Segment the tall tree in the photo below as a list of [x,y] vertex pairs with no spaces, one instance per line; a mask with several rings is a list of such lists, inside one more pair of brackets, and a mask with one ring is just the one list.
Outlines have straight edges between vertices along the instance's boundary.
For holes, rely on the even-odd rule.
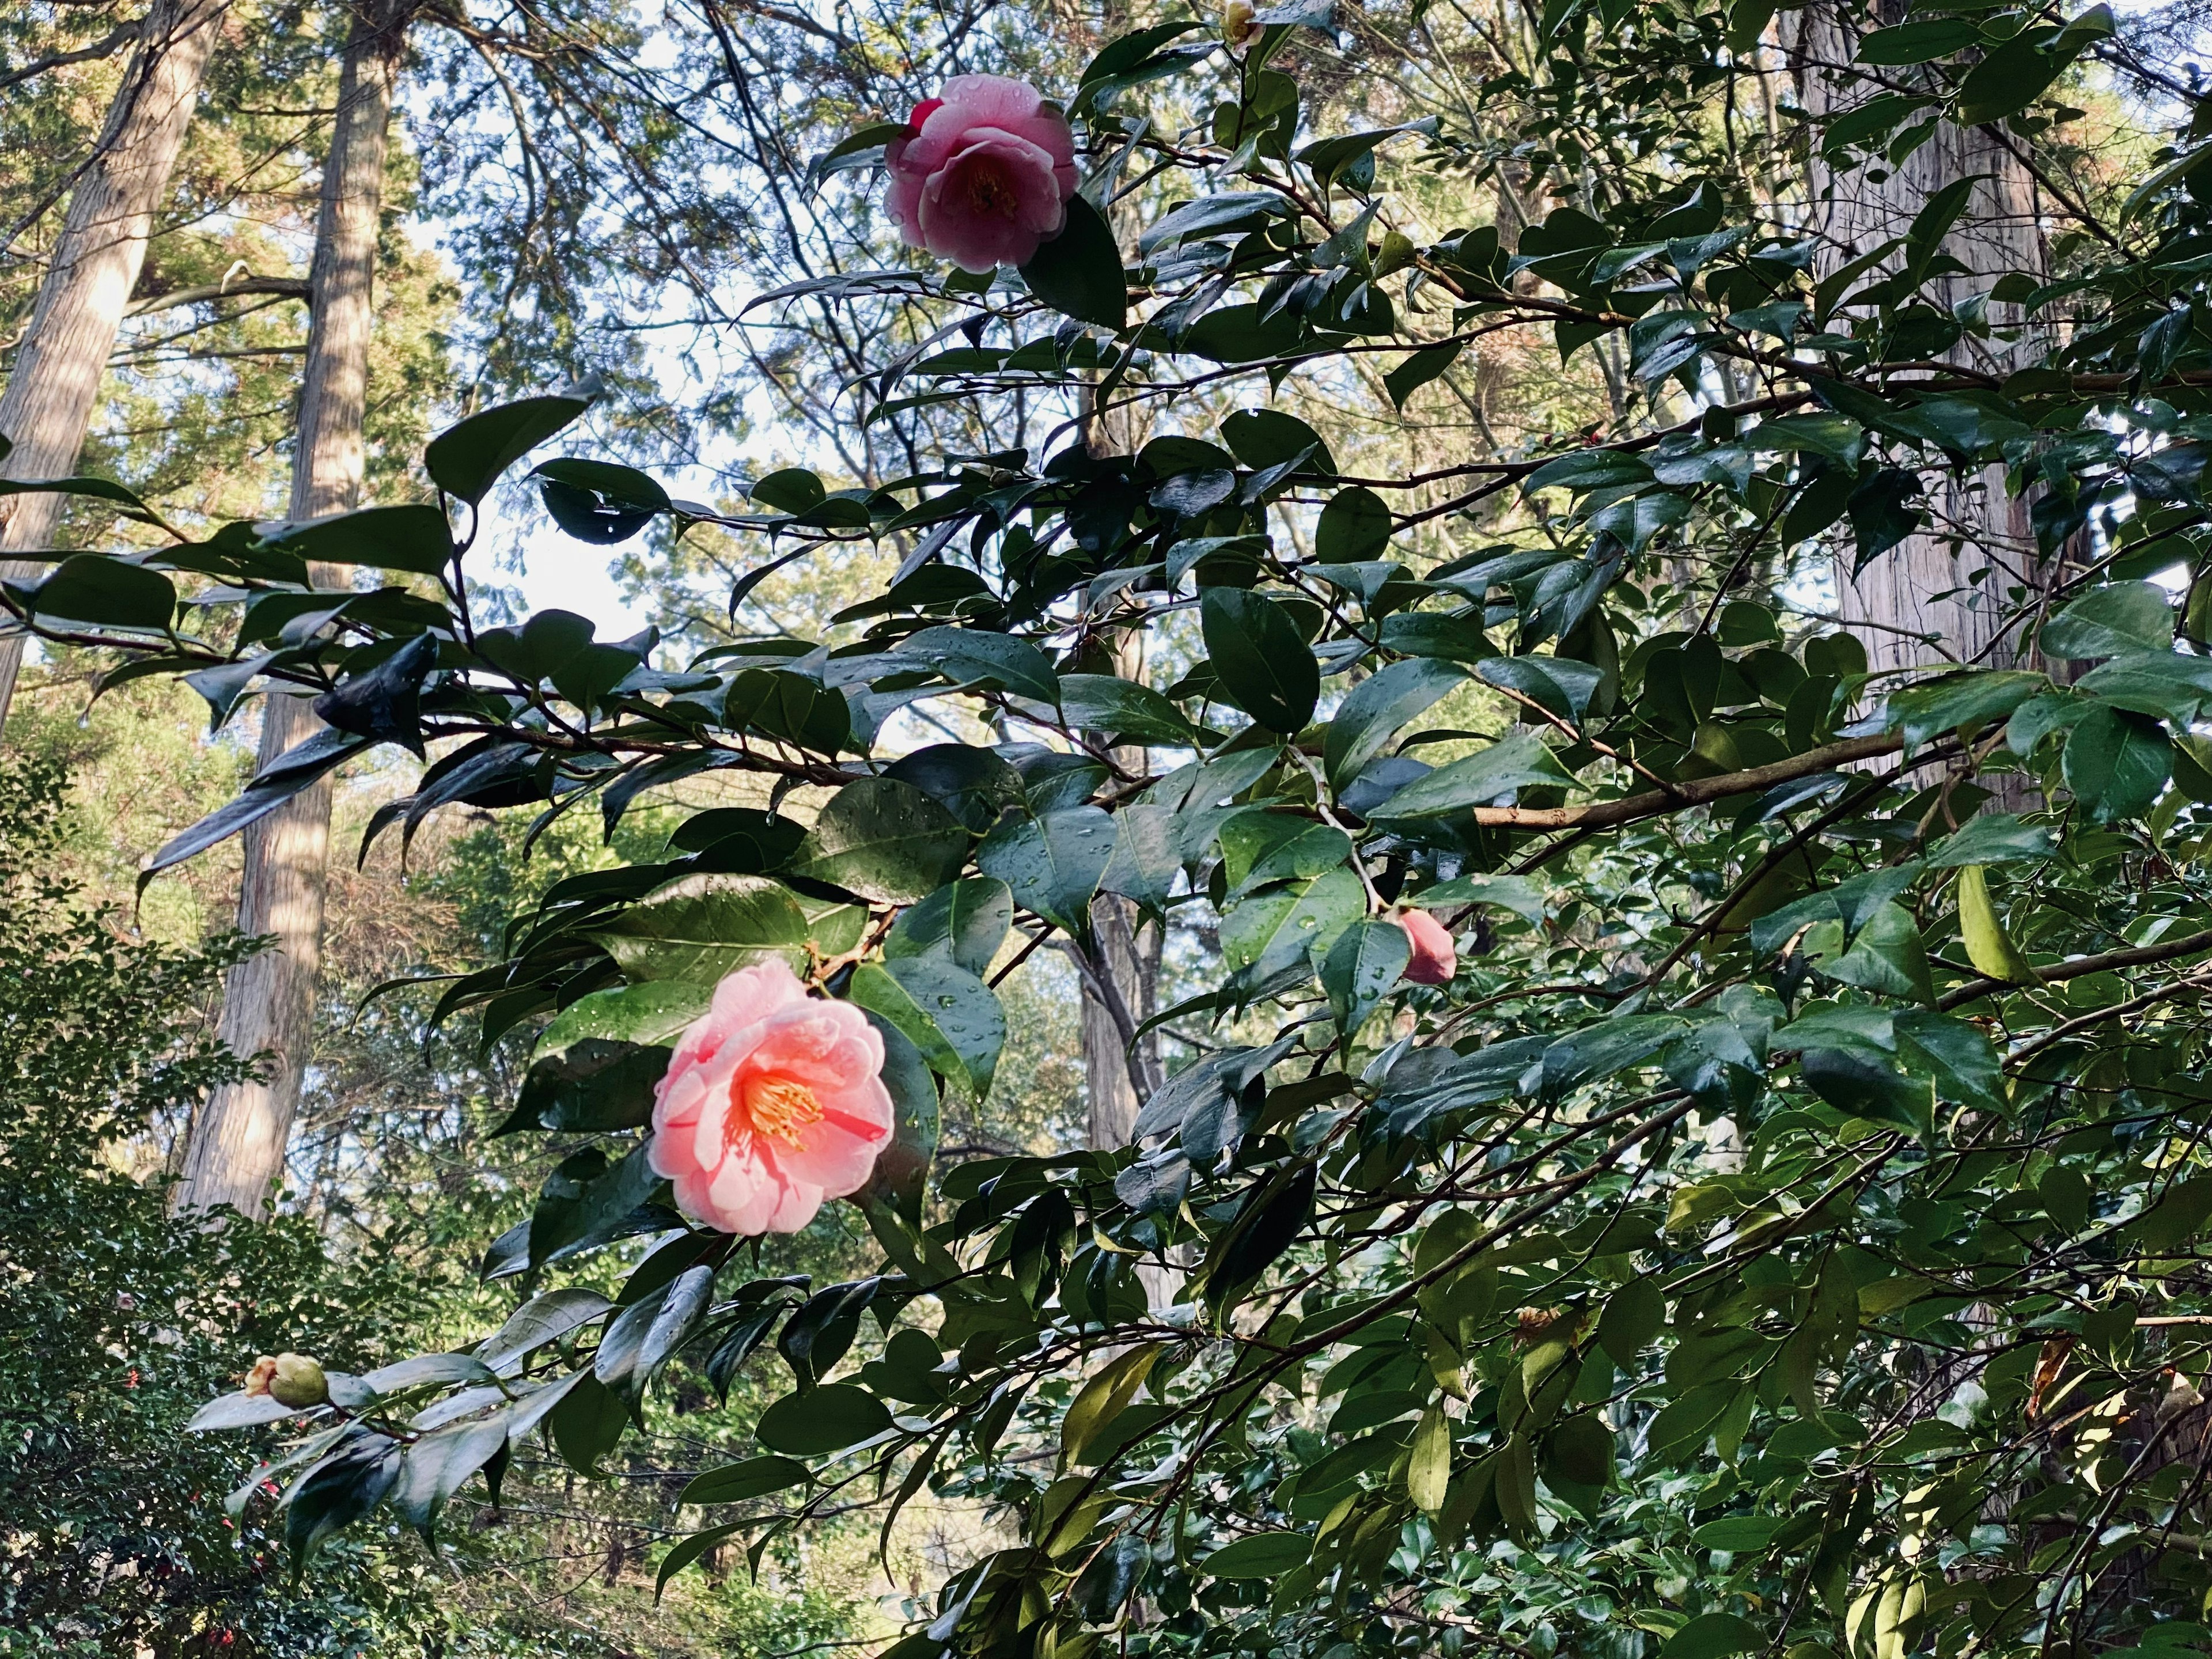
[[[260,1215],[282,1164],[310,1051],[316,977],[319,969],[331,787],[326,775],[248,830],[239,911],[240,931],[272,939],[270,948],[233,968],[227,979],[221,1036],[236,1053],[268,1055],[261,1077],[226,1085],[212,1093],[194,1123],[177,1202],[183,1209],[230,1205],[249,1218]],[[289,506],[292,520],[326,517],[357,506],[367,459],[364,432],[375,266],[395,91],[404,51],[410,0],[368,0],[357,9],[343,59],[337,118],[323,176],[311,282],[313,307]],[[258,757],[264,766],[311,737],[320,727],[307,695],[272,689],[264,708]],[[313,562],[309,572],[317,587],[343,586],[343,568]]]
[[[0,477],[20,480],[63,476],[75,468],[116,333],[139,276],[155,213],[176,163],[228,0],[155,0],[94,151],[78,181],[27,328],[0,398],[0,434],[13,446],[0,459]],[[43,568],[20,556],[51,544],[63,498],[35,491],[0,501],[0,577],[22,578]],[[3,721],[21,662],[23,640],[0,636],[0,721]]]
[[[2018,143],[1996,126],[1937,118],[1889,167],[1862,165],[1816,148],[1808,165],[1808,227],[1820,236],[1825,276],[1858,267],[1838,297],[1844,304],[1922,259],[1954,262],[1930,273],[1925,292],[1945,315],[2014,272],[2041,283],[2051,270],[2045,217],[2061,205],[2045,198]],[[1842,618],[1861,636],[1875,670],[1917,666],[1944,659],[2002,666],[2027,654],[2008,589],[2033,590],[2040,578],[2027,501],[2008,490],[2003,465],[1947,478],[1929,495],[1927,524],[1883,556],[1865,560],[1848,548],[1837,560],[1835,579]],[[1867,30],[1847,8],[1823,3],[1793,13],[1791,54],[1802,100],[1824,124],[1898,95],[1893,82],[1901,74],[1926,85],[1933,76],[1916,67],[1869,71],[1857,59]],[[1996,301],[1981,311],[1991,331],[1936,341],[1943,359],[1995,383],[2037,354],[2017,301]],[[1876,27],[1903,25],[1906,9],[1900,0],[1881,0],[1871,21]],[[1869,517],[1881,507],[1878,478],[1850,503],[1853,516]],[[1893,137],[1887,126],[1869,136],[1876,143]]]

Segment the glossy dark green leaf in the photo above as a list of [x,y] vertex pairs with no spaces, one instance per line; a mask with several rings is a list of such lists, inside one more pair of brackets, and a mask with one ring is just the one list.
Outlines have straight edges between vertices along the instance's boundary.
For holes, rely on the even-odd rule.
[[869,1018],[884,1043],[884,1062],[879,1076],[891,1098],[893,1115],[891,1141],[878,1153],[864,1192],[867,1197],[885,1202],[912,1227],[919,1228],[923,1219],[928,1177],[940,1139],[942,1117],[939,1085],[920,1048],[884,1016],[870,1012]]
[[1393,793],[1371,811],[1370,817],[1389,819],[1440,817],[1497,801],[1500,797],[1523,788],[1558,785],[1567,777],[1540,738],[1529,728],[1516,728],[1477,752],[1423,775]]
[[352,1438],[311,1468],[287,1492],[285,1534],[295,1582],[322,1543],[336,1532],[371,1513],[392,1490],[399,1474],[401,1449],[396,1442],[380,1434],[363,1434]]
[[755,1430],[756,1437],[766,1448],[796,1457],[817,1456],[838,1452],[874,1437],[891,1427],[889,1411],[871,1393],[849,1383],[830,1383],[778,1400],[765,1411]]
[[1174,702],[1159,692],[1140,684],[1107,675],[1068,674],[1060,678],[1060,705],[1070,725],[1077,729],[1134,741],[1181,746],[1196,744],[1196,729]]
[[993,876],[965,878],[939,888],[902,913],[883,944],[885,957],[890,960],[941,949],[969,974],[986,973],[1012,926],[1014,907],[1012,894],[1006,884]]
[[[751,963],[780,958],[797,969],[805,964],[805,945],[816,933],[791,890],[768,878],[748,875],[689,875],[657,889],[591,934],[633,979],[678,981],[709,987],[726,974]],[[684,993],[672,990],[667,1005],[672,1010],[684,1000]]]
[[36,615],[64,622],[135,629],[162,630],[169,627],[177,606],[177,591],[169,578],[156,571],[116,558],[89,553],[69,556],[43,582],[16,589]]
[[977,865],[985,872],[1007,884],[1016,903],[1073,934],[1088,933],[1089,908],[1113,853],[1116,830],[1112,818],[1099,807],[1077,806],[1047,813],[1041,817],[1009,817],[985,840],[975,854]]
[[1349,783],[1384,747],[1398,730],[1468,678],[1465,672],[1450,662],[1424,657],[1392,664],[1356,685],[1338,708],[1329,723],[1324,745],[1325,769],[1332,784],[1340,788]]
[[788,1457],[763,1455],[708,1470],[693,1478],[678,1496],[679,1504],[704,1505],[747,1502],[809,1481],[811,1476],[805,1465]]
[[1206,588],[1201,597],[1201,620],[1206,650],[1224,687],[1252,718],[1268,729],[1287,734],[1300,732],[1310,719],[1319,696],[1319,668],[1303,635],[1279,602],[1249,589]]
[[525,398],[479,411],[449,428],[431,441],[425,452],[425,465],[433,482],[448,494],[472,505],[481,501],[501,474],[531,449],[555,435],[579,417],[603,391],[595,376],[548,395]]
[[443,512],[427,504],[369,507],[322,519],[285,521],[258,526],[266,544],[310,561],[348,565],[380,567],[433,575],[445,572],[457,552]]
[[1340,1033],[1347,1042],[1353,1040],[1397,981],[1412,954],[1406,931],[1394,920],[1377,918],[1358,921],[1344,929],[1322,960],[1320,978]]
[[1039,300],[1069,318],[1117,331],[1126,325],[1127,301],[1121,253],[1108,221],[1079,193],[1067,199],[1062,230],[1040,244],[1036,252],[1020,269],[1024,283]]
[[2162,727],[2144,717],[2105,707],[2094,708],[2069,731],[2061,756],[2063,781],[2096,823],[2112,823],[2139,816],[2151,806],[2172,775],[2172,746]]
[[888,778],[866,778],[844,787],[825,805],[792,866],[795,872],[832,884],[868,899],[895,902],[915,902],[957,876],[969,848],[969,832],[942,805],[913,786]]
[[2170,649],[2173,635],[2172,605],[2166,591],[2153,581],[2114,583],[2095,589],[2071,603],[2044,625],[2037,641],[2041,649],[2051,657],[2095,659],[2139,651]]
[[885,960],[882,964],[863,963],[855,971],[847,994],[854,1002],[877,1014],[912,1041],[931,1066],[979,1101],[988,1094],[1006,1033],[1005,1013],[995,994],[976,976],[945,956],[933,952]]
[[1048,704],[1057,700],[1060,684],[1044,653],[1027,641],[979,629],[935,627],[922,629],[900,643],[900,653],[914,655],[938,669],[957,685],[992,687]]
[[1303,1534],[1279,1531],[1261,1531],[1239,1538],[1211,1553],[1199,1564],[1200,1570],[1216,1577],[1231,1580],[1262,1580],[1274,1578],[1304,1564],[1311,1554],[1312,1540]]

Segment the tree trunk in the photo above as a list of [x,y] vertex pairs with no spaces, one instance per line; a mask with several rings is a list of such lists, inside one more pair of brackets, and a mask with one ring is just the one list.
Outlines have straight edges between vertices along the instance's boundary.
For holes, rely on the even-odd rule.
[[[1945,484],[1930,494],[1928,527],[1854,574],[1848,552],[1837,559],[1836,580],[1842,617],[1866,645],[1870,666],[1877,670],[1922,666],[1945,661],[2000,667],[2022,659],[2018,634],[2004,626],[2010,588],[2035,589],[2041,577],[2027,503],[2009,497],[2002,465],[1966,482]],[[1957,179],[1979,174],[1970,204],[1943,247],[1972,273],[1935,279],[1924,292],[1944,306],[1988,289],[1996,276],[2021,270],[2041,280],[2049,269],[2038,185],[2021,160],[1991,131],[1942,123],[1925,143],[1877,183],[1859,168],[1838,173],[1814,156],[1808,168],[1809,229],[1824,237],[1823,270],[1834,270],[1905,233],[1933,195]],[[1904,21],[1903,0],[1878,0],[1879,14],[1861,18],[1834,4],[1813,4],[1796,13],[1790,50],[1802,100],[1817,118],[1864,101],[1870,90],[1849,70],[1863,29]],[[1950,352],[1951,360],[2001,375],[2034,348],[1969,337]],[[1994,327],[2018,326],[2019,307],[1991,305],[1988,319]],[[1859,279],[1874,282],[1887,265]]]
[[[1108,1006],[1086,986],[1082,994],[1082,1042],[1086,1078],[1087,1143],[1094,1150],[1115,1150],[1128,1145],[1141,1105],[1123,1031]],[[1091,902],[1096,966],[1110,977],[1124,1008],[1139,1025],[1155,1012],[1162,938],[1157,923],[1139,919],[1133,902],[1113,895],[1100,895]],[[1151,1088],[1158,1086],[1158,1040],[1149,1034],[1138,1043],[1138,1066]]]
[[[265,1055],[266,1080],[227,1086],[214,1092],[198,1115],[176,1201],[180,1211],[229,1205],[251,1219],[261,1217],[283,1164],[309,1056],[321,940],[331,787],[327,776],[246,830],[238,927],[248,935],[271,937],[272,946],[231,970],[219,1035],[235,1053]],[[347,512],[359,503],[365,465],[364,422],[372,302],[392,106],[410,9],[405,0],[371,0],[356,12],[341,76],[338,110],[323,179],[312,276],[313,307],[289,512],[294,520]],[[305,696],[272,691],[267,697],[258,757],[264,765],[313,734],[319,726]],[[337,588],[347,580],[342,567],[311,564],[315,586]]]
[[[142,268],[155,217],[179,155],[228,0],[155,0],[88,165],[78,180],[0,402],[0,432],[14,447],[0,462],[0,477],[26,479],[65,476],[74,471],[122,317]],[[46,563],[18,556],[51,548],[64,497],[29,493],[0,500],[0,578],[20,580],[41,574]],[[21,635],[0,638],[0,724],[3,724],[26,643]]]

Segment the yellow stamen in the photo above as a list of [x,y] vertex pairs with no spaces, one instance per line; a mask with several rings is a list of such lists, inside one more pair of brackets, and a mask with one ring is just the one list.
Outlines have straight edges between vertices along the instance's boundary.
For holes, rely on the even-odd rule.
[[824,1114],[813,1092],[802,1084],[783,1079],[755,1079],[745,1083],[741,1103],[743,1124],[734,1114],[729,1126],[733,1132],[749,1127],[753,1135],[771,1139],[790,1150],[798,1151],[803,1144],[799,1131],[822,1120]]
[[972,209],[979,214],[995,214],[1012,218],[1019,206],[1018,198],[1000,170],[988,166],[978,166],[969,169],[969,191]]

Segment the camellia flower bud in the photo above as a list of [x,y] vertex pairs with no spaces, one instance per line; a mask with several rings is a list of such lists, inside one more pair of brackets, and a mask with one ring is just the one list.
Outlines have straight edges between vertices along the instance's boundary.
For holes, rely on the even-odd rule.
[[270,1394],[271,1382],[276,1376],[277,1362],[274,1356],[262,1355],[258,1358],[244,1378],[243,1391],[247,1396],[263,1396]]
[[330,1398],[326,1377],[319,1363],[312,1357],[289,1352],[276,1356],[267,1392],[284,1406],[302,1409],[326,1403]]
[[1403,976],[1413,983],[1439,986],[1449,983],[1456,970],[1455,946],[1449,931],[1425,910],[1415,908],[1401,912],[1395,918],[1407,935],[1412,952]]
[[1260,29],[1252,0],[1226,0],[1223,11],[1222,33],[1224,41],[1232,52],[1241,54]]

